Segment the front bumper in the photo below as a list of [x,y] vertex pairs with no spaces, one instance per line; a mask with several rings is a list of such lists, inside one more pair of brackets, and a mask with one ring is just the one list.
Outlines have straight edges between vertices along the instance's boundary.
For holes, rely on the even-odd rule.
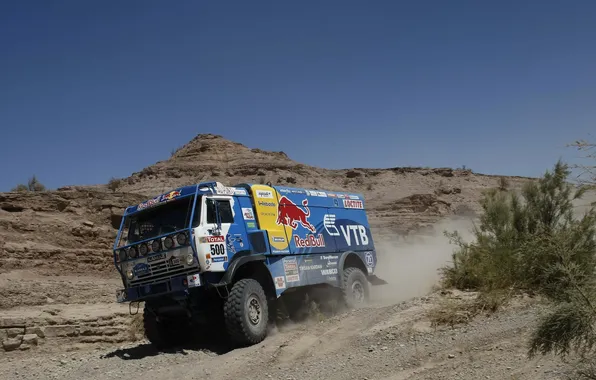
[[174,293],[184,292],[191,288],[200,287],[202,284],[201,275],[197,272],[196,274],[184,275],[171,278],[167,280],[156,283],[146,284],[118,290],[116,296],[118,304],[119,303],[141,301],[152,297]]

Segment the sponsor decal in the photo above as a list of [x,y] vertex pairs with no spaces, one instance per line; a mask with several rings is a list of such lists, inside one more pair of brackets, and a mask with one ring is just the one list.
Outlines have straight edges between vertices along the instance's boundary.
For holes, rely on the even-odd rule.
[[234,195],[237,189],[230,187],[224,186],[222,183],[218,182],[217,181],[215,188],[215,192],[216,194],[225,195]]
[[286,279],[287,282],[296,282],[300,281],[299,271],[298,270],[297,259],[295,258],[284,258],[283,260],[284,272]]
[[337,199],[333,199],[333,202],[335,207],[339,207],[339,200]]
[[364,208],[363,203],[361,200],[345,199],[343,201],[344,208],[353,209],[362,209]]
[[372,253],[373,252],[366,252],[365,255],[365,260],[366,264],[368,267],[372,267],[374,263],[374,259]]
[[176,190],[163,195],[162,196],[162,201],[167,201],[172,200],[181,195],[180,191],[176,191]]
[[219,256],[217,257],[213,257],[212,260],[214,263],[219,262],[224,262],[228,261],[228,257],[226,256]]
[[133,268],[133,272],[135,276],[138,276],[150,273],[150,266],[144,263],[137,263]]
[[242,214],[245,220],[255,220],[255,217],[252,208],[242,208]]
[[323,268],[323,266],[319,264],[314,264],[316,265],[304,265],[299,267],[300,270],[303,271],[314,270],[318,270]]
[[338,262],[338,256],[327,255],[325,256],[321,256],[322,261],[323,260],[327,260],[326,265],[328,267],[337,266]]
[[256,228],[256,223],[254,222],[247,222],[246,224],[247,228]]
[[283,237],[273,236],[275,237],[272,237],[273,242],[282,243],[286,242],[286,239]]
[[166,258],[166,254],[164,253],[161,253],[157,254],[150,256],[147,257],[147,262],[149,263],[164,259]]
[[261,201],[257,201],[258,205],[262,207],[275,207],[275,203],[273,202]]
[[214,243],[223,242],[225,241],[225,237],[220,235],[216,236],[204,236],[199,239],[201,243]]
[[137,206],[137,209],[140,210],[152,207],[161,202],[161,198],[159,195],[158,197],[151,199],[145,202],[141,203]]
[[293,239],[295,244],[297,248],[302,248],[321,247],[325,247],[324,235],[320,234],[316,237],[312,234],[307,234],[305,238],[301,238],[301,237],[297,235],[293,235]]
[[242,189],[234,188],[234,194],[237,195],[247,195],[247,191],[244,189]]
[[286,287],[285,280],[284,276],[279,276],[274,278],[275,288],[278,289],[285,289]]
[[337,268],[332,268],[328,269],[322,269],[321,272],[322,275],[326,276],[330,275],[334,275],[338,274],[338,272]]
[[317,229],[307,220],[310,216],[310,210],[308,207],[308,200],[304,199],[302,203],[304,210],[299,207],[293,202],[285,196],[282,196],[279,203],[278,210],[278,216],[276,224],[288,226],[295,230],[297,229],[299,223],[305,228],[314,233]]
[[168,261],[168,266],[175,266],[180,264],[180,259],[177,257],[172,256]]
[[266,190],[257,190],[256,192],[256,196],[259,198],[267,198],[272,199],[274,198],[273,193],[272,191]]
[[338,196],[334,193],[328,193],[328,195],[327,193],[328,197],[336,198]]
[[226,237],[226,244],[228,251],[235,255],[236,251],[234,244],[234,241],[237,241],[239,238],[241,241],[241,237],[233,237],[229,234],[227,234]]
[[340,232],[339,231],[335,225],[336,217],[336,215],[332,214],[325,214],[323,218],[324,223],[324,227],[327,232],[330,236],[340,236]]
[[339,256],[333,255],[322,255],[321,258],[323,260],[337,260]]
[[[341,231],[348,246],[352,246],[352,241],[356,245],[369,245],[369,239],[365,227],[361,225],[349,225],[347,226],[340,226]],[[353,231],[353,237],[351,236]]]
[[322,197],[327,197],[327,194],[326,193],[322,191],[318,191],[317,194],[317,196]]
[[278,190],[280,193],[290,193],[291,191],[291,190],[283,188]]
[[193,287],[200,286],[201,284],[200,275],[198,274],[192,274],[194,275],[189,275],[187,276],[187,280],[189,287]]
[[360,199],[359,196],[353,195],[349,195],[349,198],[353,200],[357,200]]

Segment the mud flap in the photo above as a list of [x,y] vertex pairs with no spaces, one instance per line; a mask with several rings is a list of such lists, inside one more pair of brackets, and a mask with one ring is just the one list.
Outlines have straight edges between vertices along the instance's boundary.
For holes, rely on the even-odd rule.
[[374,286],[383,285],[385,285],[389,283],[380,278],[373,274],[374,275],[368,275],[367,278],[370,284]]

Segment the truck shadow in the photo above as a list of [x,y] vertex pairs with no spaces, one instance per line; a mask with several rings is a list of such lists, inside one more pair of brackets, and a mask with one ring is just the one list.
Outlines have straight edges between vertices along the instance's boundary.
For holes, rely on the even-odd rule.
[[149,357],[166,354],[188,355],[188,351],[200,351],[210,353],[217,355],[222,355],[232,351],[234,347],[230,344],[221,342],[213,343],[199,342],[201,343],[191,343],[166,349],[159,349],[149,343],[143,343],[133,347],[121,349],[117,349],[101,356],[100,359],[105,359],[117,357],[123,360],[137,360]]

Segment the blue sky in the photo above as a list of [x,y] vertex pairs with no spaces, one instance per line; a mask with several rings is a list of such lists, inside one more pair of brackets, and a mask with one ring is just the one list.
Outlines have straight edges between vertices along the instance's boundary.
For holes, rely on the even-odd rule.
[[571,160],[577,153],[564,145],[592,133],[596,120],[596,1],[331,1],[74,1],[9,1],[0,2],[0,163],[0,191],[5,191],[34,174],[49,187],[107,182],[111,176],[123,177],[168,157],[171,150],[201,133],[216,133],[251,147],[286,152],[293,160],[324,167],[463,166],[487,173],[538,176],[560,157]]

